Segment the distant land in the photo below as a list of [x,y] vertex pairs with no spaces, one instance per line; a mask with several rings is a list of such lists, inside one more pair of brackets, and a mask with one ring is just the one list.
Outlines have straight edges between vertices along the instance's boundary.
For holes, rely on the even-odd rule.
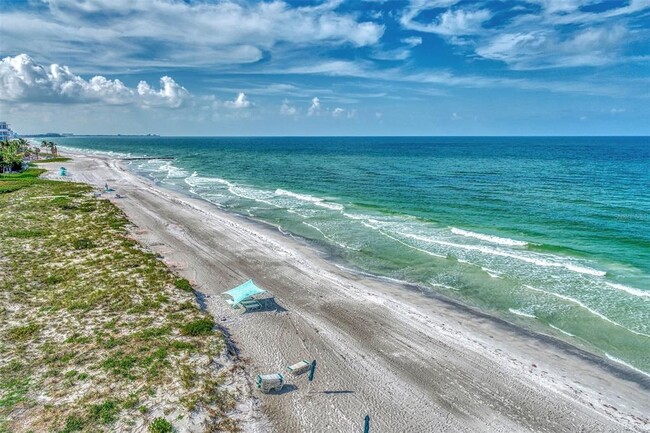
[[28,137],[36,138],[43,137],[70,137],[74,136],[97,137],[111,137],[115,136],[134,137],[158,137],[161,135],[155,134],[81,134],[67,133],[63,133],[47,132],[49,133],[35,134],[22,134],[23,136]]

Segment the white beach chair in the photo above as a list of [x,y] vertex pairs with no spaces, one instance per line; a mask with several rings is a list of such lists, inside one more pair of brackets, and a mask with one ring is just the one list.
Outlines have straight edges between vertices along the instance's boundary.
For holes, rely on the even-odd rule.
[[310,366],[311,364],[308,360],[303,360],[299,362],[294,364],[287,367],[287,369],[292,375],[297,376],[309,371]]

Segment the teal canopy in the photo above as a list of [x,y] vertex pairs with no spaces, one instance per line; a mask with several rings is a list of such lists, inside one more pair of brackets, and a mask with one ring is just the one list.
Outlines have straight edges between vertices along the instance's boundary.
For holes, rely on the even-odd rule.
[[267,291],[258,287],[254,284],[253,280],[250,280],[237,287],[223,293],[225,295],[232,297],[232,301],[228,300],[227,302],[234,307],[241,302],[255,295],[268,292]]

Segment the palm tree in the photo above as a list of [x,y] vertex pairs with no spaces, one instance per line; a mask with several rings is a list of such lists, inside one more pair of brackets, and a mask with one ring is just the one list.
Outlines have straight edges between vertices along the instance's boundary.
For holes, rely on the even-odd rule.
[[43,140],[41,143],[41,147],[44,147],[49,149],[51,154],[55,157],[58,155],[58,150],[55,142]]

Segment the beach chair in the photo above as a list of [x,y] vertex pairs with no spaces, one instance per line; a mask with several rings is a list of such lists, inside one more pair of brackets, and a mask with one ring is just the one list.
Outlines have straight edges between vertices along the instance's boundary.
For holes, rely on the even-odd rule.
[[309,371],[311,363],[307,360],[303,360],[295,364],[288,366],[287,369],[293,376],[297,376]]
[[284,377],[279,372],[274,374],[270,374],[262,375],[258,374],[256,378],[256,386],[260,391],[264,393],[268,393],[274,391],[281,391],[283,387],[284,383]]

